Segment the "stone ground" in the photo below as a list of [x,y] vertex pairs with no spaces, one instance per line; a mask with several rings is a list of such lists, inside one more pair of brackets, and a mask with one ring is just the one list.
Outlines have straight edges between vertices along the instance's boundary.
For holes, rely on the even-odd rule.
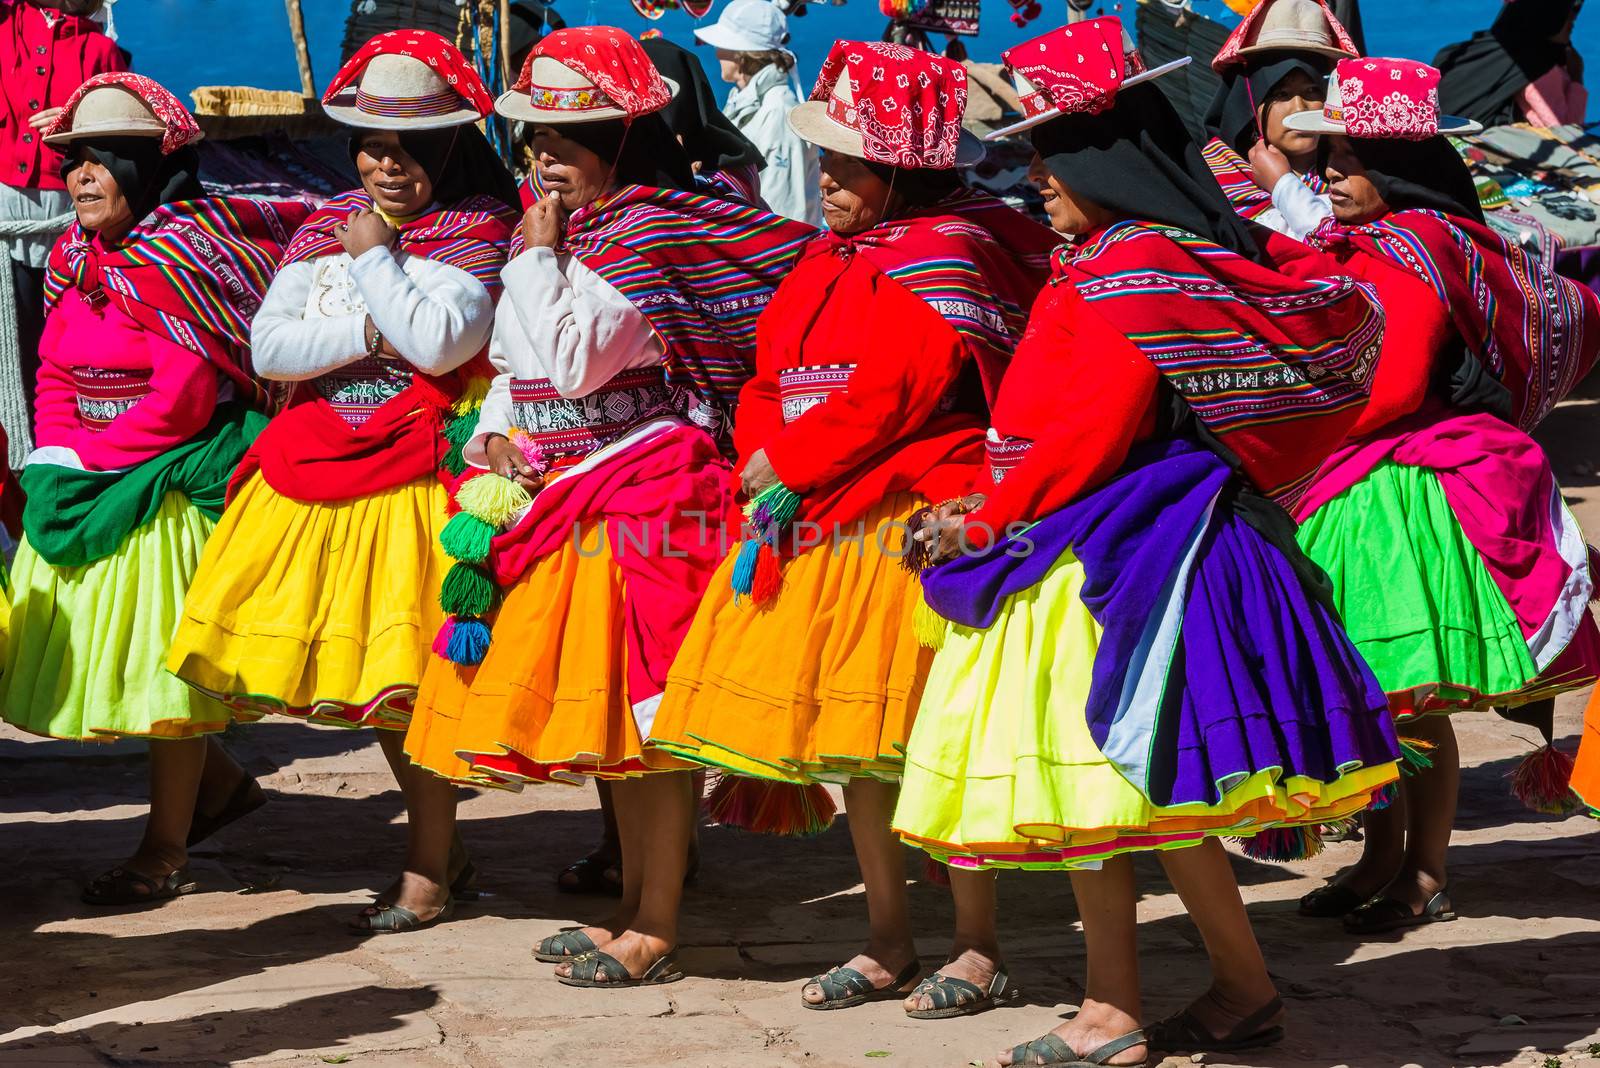
[[[341,926],[392,873],[402,844],[401,803],[375,746],[365,734],[272,722],[234,731],[227,743],[269,790],[273,803],[204,846],[194,858],[203,892],[149,911],[109,914],[78,903],[80,884],[122,858],[137,836],[145,793],[143,759],[137,745],[81,746],[0,736],[0,1066],[344,1064],[373,1068],[579,1066],[717,1068],[889,1066],[956,1068],[1050,1029],[1081,997],[1082,943],[1065,877],[1011,872],[1002,878],[1003,936],[1012,973],[1026,993],[1020,1005],[962,1021],[913,1023],[892,1002],[825,1014],[800,1009],[799,983],[856,952],[866,925],[844,821],[817,841],[758,840],[734,831],[705,828],[703,872],[687,896],[681,960],[693,978],[659,989],[595,992],[560,987],[529,955],[531,944],[559,926],[599,917],[604,903],[555,893],[554,872],[587,850],[598,826],[592,792],[557,786],[472,796],[462,804],[463,832],[483,872],[484,900],[462,907],[453,923],[405,936],[359,940]],[[1295,899],[1355,859],[1359,845],[1335,844],[1316,860],[1285,869],[1237,859],[1249,907],[1292,1016],[1290,1039],[1277,1049],[1226,1062],[1262,1068],[1491,1065],[1600,1068],[1600,822],[1581,816],[1558,820],[1521,811],[1503,780],[1535,734],[1484,714],[1458,719],[1466,768],[1451,883],[1462,920],[1367,943],[1295,914]],[[1206,966],[1198,939],[1156,864],[1144,861],[1141,913],[1148,1016],[1173,1011],[1204,987]],[[1569,403],[1542,434],[1581,520],[1600,531],[1600,481],[1594,469],[1600,400]],[[942,961],[951,917],[947,891],[920,880],[921,861],[906,861],[926,966]],[[1574,745],[1583,698],[1562,701],[1558,734]]]

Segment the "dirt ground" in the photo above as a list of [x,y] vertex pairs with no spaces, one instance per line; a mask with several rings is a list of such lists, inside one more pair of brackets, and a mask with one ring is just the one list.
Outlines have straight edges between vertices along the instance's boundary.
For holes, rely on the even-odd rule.
[[[463,829],[489,894],[445,925],[410,935],[359,940],[341,926],[394,872],[402,842],[401,801],[368,734],[269,722],[231,732],[226,742],[270,792],[272,804],[202,847],[193,859],[203,892],[146,912],[106,913],[78,903],[80,884],[124,857],[136,838],[145,794],[143,757],[138,745],[91,747],[0,736],[0,1066],[350,1064],[364,1068],[557,1066],[757,1068],[768,1066],[956,1068],[1050,1029],[1080,998],[1084,954],[1066,878],[1014,872],[1002,877],[1002,934],[1011,971],[1026,993],[1020,1005],[967,1020],[915,1023],[889,1002],[831,1014],[802,1011],[797,992],[803,979],[853,955],[865,937],[865,918],[844,820],[818,841],[765,840],[714,827],[703,830],[703,872],[687,896],[681,960],[692,978],[669,987],[604,993],[563,988],[530,955],[531,944],[557,927],[601,916],[605,902],[555,893],[554,872],[587,850],[598,828],[592,791],[557,786],[471,796],[462,805]],[[1280,1048],[1227,1063],[1273,1068],[1530,1064],[1600,1068],[1600,821],[1531,815],[1509,797],[1504,777],[1535,735],[1485,714],[1457,719],[1466,769],[1452,858],[1452,893],[1463,919],[1361,943],[1333,923],[1298,918],[1295,899],[1356,858],[1358,844],[1333,844],[1320,858],[1287,868],[1236,860],[1248,904],[1291,1015],[1291,1036]],[[1141,915],[1147,1017],[1175,1010],[1204,987],[1205,962],[1197,937],[1156,864],[1144,861]],[[1568,403],[1542,433],[1580,520],[1600,533],[1600,399]],[[906,859],[925,967],[944,960],[951,914],[947,891],[921,880],[921,860]],[[1557,733],[1574,746],[1583,699],[1561,702]]]

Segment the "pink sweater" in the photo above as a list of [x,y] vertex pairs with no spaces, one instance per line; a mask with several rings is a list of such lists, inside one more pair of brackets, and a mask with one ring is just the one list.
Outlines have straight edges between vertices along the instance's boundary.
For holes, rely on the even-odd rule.
[[1557,66],[1524,88],[1518,101],[1528,124],[1540,127],[1551,127],[1584,122],[1587,103],[1587,90],[1582,84],[1574,81],[1564,67]]
[[69,289],[48,317],[40,347],[41,358],[36,405],[36,442],[38,446],[62,446],[74,450],[86,470],[111,470],[133,467],[187,441],[207,425],[218,401],[218,372],[206,360],[166,337],[143,328],[111,301],[94,308],[76,289]]

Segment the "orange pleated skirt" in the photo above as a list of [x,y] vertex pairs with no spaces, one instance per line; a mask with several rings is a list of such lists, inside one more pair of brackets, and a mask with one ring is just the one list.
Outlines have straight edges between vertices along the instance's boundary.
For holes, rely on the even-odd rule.
[[1596,687],[1591,697],[1584,716],[1581,733],[1581,740],[1571,784],[1573,790],[1591,809],[1600,812],[1600,687]]
[[910,493],[886,498],[866,519],[867,536],[860,542],[823,543],[783,563],[781,592],[772,603],[758,608],[747,598],[735,602],[730,582],[735,553],[720,566],[675,660],[647,748],[749,776],[792,783],[839,782],[856,776],[898,780],[905,746],[933,657],[914,635],[913,616],[921,595],[919,580],[900,565],[906,518],[926,502]]
[[509,591],[494,621],[490,649],[480,666],[464,667],[434,656],[424,675],[404,746],[414,762],[443,777],[470,784],[516,788],[526,782],[581,782],[584,777],[623,778],[657,770],[678,770],[693,767],[664,753],[646,754],[628,688],[622,572],[597,528],[587,528],[578,539],[565,539],[557,550],[537,561]]

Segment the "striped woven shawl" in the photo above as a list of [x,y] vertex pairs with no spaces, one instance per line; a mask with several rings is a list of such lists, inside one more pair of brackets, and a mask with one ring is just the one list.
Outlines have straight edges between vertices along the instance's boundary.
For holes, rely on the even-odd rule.
[[1429,284],[1450,310],[1452,320],[1473,353],[1513,395],[1512,421],[1529,432],[1593,369],[1600,354],[1600,300],[1590,289],[1557,274],[1553,266],[1477,222],[1431,210],[1407,209],[1366,225],[1347,228],[1329,220],[1311,239],[1325,248],[1346,242],[1393,261]]
[[1209,432],[1238,458],[1245,473],[1268,495],[1288,507],[1302,494],[1319,465],[1341,443],[1367,401],[1382,337],[1383,319],[1372,287],[1347,277],[1303,281],[1290,278],[1189,233],[1156,224],[1132,221],[1115,224],[1078,249],[1058,252],[1052,284],[1072,284],[1091,308],[1142,350]]
[[[1272,193],[1260,187],[1248,162],[1230,147],[1217,139],[1212,139],[1201,150],[1206,163],[1237,213],[1248,220],[1256,220],[1273,206]],[[1317,174],[1302,175],[1302,181],[1314,192],[1320,194],[1327,191],[1327,182]]]
[[235,197],[216,197],[162,204],[113,248],[104,248],[97,237],[74,223],[51,251],[44,287],[47,309],[55,306],[68,288],[77,288],[87,299],[112,299],[142,327],[162,334],[215,364],[251,396],[260,396],[248,360],[250,326],[289,238],[310,209],[299,202],[274,202]]

